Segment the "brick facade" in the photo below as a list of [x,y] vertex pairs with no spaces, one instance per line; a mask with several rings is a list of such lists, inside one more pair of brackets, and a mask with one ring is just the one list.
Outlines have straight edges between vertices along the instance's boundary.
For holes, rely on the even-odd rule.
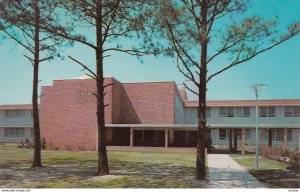
[[[92,93],[96,91],[95,81],[92,79],[73,79],[71,80],[55,80],[52,86],[46,86],[42,87],[42,94],[40,108],[41,130],[42,137],[46,139],[49,147],[58,147],[61,149],[70,149],[77,150],[81,149],[96,150],[97,132],[96,107],[96,99]],[[123,84],[112,78],[105,78],[105,84],[109,84],[113,83],[113,86],[109,86],[104,89],[106,93],[105,98],[105,123],[110,124],[174,124],[174,91],[176,86],[174,82],[144,83],[131,83]],[[112,131],[109,127],[107,130],[107,142],[109,143],[112,138]]]

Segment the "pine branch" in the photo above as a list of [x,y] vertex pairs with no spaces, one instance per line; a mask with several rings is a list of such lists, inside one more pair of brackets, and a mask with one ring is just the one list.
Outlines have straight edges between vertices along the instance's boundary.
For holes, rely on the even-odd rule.
[[91,73],[94,77],[96,79],[98,79],[97,75],[85,65],[80,62],[72,57],[70,56],[68,56],[69,58],[77,63],[81,66],[86,70]]
[[232,67],[245,62],[248,61],[258,55],[273,48],[274,47],[275,47],[288,40],[294,36],[294,34],[291,34],[270,46],[254,53],[250,56],[241,60],[239,60],[237,59],[226,67],[212,74],[207,78],[207,82],[209,81],[215,76],[231,68],[232,68]]

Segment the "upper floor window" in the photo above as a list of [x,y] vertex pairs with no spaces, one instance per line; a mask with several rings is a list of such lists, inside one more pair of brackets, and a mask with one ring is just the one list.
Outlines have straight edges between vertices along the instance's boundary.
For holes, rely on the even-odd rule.
[[206,107],[206,117],[211,117],[211,108],[210,107]]
[[300,106],[285,106],[285,117],[300,117]]
[[219,116],[222,117],[226,117],[227,116],[226,113],[227,115],[226,108],[227,107],[220,107],[219,110]]
[[25,115],[25,110],[23,109],[12,109],[8,110],[5,110],[5,118],[13,118],[17,117],[15,118],[20,118],[25,117],[26,113]]
[[243,107],[243,117],[250,117],[250,107]]
[[227,107],[227,117],[234,117],[234,107]]
[[[205,112],[206,117],[211,117],[211,108],[210,107],[206,107],[206,114]],[[197,118],[199,115],[199,108],[197,108]]]
[[250,117],[250,107],[220,107],[219,110],[219,116],[222,117]]
[[259,116],[262,117],[275,117],[275,107],[273,106],[262,106],[264,107],[259,107]]

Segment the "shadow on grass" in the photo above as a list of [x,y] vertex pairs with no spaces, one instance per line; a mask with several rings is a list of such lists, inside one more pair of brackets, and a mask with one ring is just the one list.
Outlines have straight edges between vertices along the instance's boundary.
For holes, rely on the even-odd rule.
[[267,184],[269,186],[267,187],[276,188],[300,188],[300,184],[299,181],[300,177],[300,173],[298,171],[294,171],[277,169],[270,169],[268,170],[262,170],[254,171],[256,170],[251,170],[250,173],[260,181]]
[[44,160],[44,168],[30,168],[31,162],[27,160],[25,161],[10,161],[0,165],[0,187],[31,187],[35,188],[39,187],[44,188],[55,188],[84,187],[115,188],[167,188],[202,187],[201,183],[197,182],[193,179],[195,169],[192,167],[180,166],[169,163],[149,163],[129,161],[123,161],[112,159],[109,164],[111,173],[111,176],[95,176],[97,169],[97,159],[92,159],[84,160],[76,158],[63,159],[54,158]]

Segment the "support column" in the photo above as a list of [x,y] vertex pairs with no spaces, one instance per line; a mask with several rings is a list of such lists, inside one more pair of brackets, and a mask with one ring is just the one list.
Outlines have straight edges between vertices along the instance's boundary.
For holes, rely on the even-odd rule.
[[168,133],[168,128],[165,128],[165,147],[168,147],[169,140]]
[[268,146],[271,147],[272,147],[272,129],[270,129],[272,128],[268,129]]
[[242,128],[242,147],[241,154],[245,154],[245,150],[246,138],[246,132],[245,128]]
[[234,129],[234,151],[237,151],[237,129]]
[[287,149],[288,147],[288,143],[287,134],[288,130],[286,127],[284,130],[284,135],[283,148]]
[[232,142],[232,129],[230,129],[229,132],[229,147],[231,153],[233,151]]
[[170,144],[174,144],[174,130],[173,129],[169,129],[169,142]]
[[133,147],[134,143],[134,129],[132,128],[130,128],[130,147]]

